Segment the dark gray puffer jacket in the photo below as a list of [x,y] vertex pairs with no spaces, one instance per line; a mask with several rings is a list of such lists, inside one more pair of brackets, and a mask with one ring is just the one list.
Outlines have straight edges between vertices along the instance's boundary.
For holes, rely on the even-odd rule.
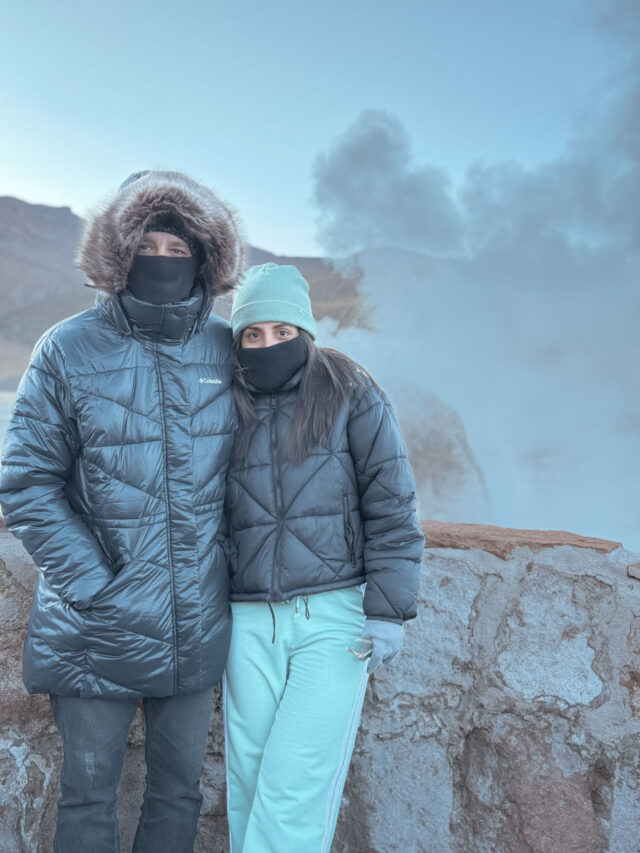
[[[155,306],[135,299],[129,291],[98,295],[95,307],[52,327],[40,340],[20,386],[0,468],[0,499],[8,528],[21,539],[40,570],[24,651],[23,674],[28,691],[85,696],[162,696],[200,691],[218,681],[225,662],[230,632],[227,567],[220,533],[226,474],[236,422],[231,390],[230,329],[226,322],[209,314],[217,285],[205,264],[195,296],[174,306]],[[129,204],[117,199],[126,216],[112,216],[111,239],[96,243],[95,220],[92,224],[94,241],[84,252],[111,252],[128,268],[130,260],[122,245],[137,246],[126,219],[137,214],[135,229],[144,230],[145,218],[185,198],[200,214],[199,229],[209,235],[222,224],[230,241],[235,239],[219,215],[185,184],[167,177],[128,189]],[[230,269],[205,246],[209,269],[218,264],[222,281]],[[107,289],[121,291],[122,271]],[[185,223],[195,231],[196,224],[185,215]]]
[[400,622],[414,617],[424,540],[416,514],[415,485],[393,409],[386,395],[373,385],[361,389],[345,402],[326,441],[310,452],[300,465],[291,465],[280,452],[293,415],[300,373],[274,395],[257,393],[253,396],[258,423],[246,458],[234,458],[228,472],[226,506],[231,538],[231,601],[282,601],[291,597],[357,585],[366,581],[364,612],[370,618]]

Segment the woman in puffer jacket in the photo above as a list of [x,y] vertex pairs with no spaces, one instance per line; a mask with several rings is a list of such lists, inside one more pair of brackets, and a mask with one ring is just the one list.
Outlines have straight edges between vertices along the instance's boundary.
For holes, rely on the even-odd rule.
[[366,373],[342,353],[317,347],[307,283],[295,267],[270,263],[251,268],[237,292],[231,318],[237,361],[235,395],[240,424],[227,481],[226,511],[230,535],[233,632],[224,685],[228,778],[228,810],[232,853],[326,853],[330,848],[361,711],[368,673],[381,663],[388,663],[401,648],[404,621],[415,617],[419,567],[424,542],[415,511],[415,486],[390,400]]

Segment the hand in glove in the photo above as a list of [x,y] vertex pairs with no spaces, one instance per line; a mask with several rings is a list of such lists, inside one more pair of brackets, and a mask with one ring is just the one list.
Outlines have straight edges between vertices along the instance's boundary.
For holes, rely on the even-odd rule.
[[401,649],[403,644],[403,624],[382,620],[376,620],[367,618],[361,635],[362,639],[370,639],[374,645],[367,669],[368,673],[372,673],[381,663],[386,664],[390,662]]

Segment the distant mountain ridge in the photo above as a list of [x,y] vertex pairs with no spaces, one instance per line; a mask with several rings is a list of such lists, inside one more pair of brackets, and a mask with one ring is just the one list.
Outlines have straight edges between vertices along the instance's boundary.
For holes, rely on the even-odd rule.
[[[74,266],[74,257],[84,222],[67,207],[54,207],[32,204],[13,197],[0,197],[0,364],[0,389],[14,389],[26,366],[33,344],[44,331],[56,322],[92,306],[96,292],[85,286],[86,276]],[[359,325],[358,312],[357,275],[344,275],[334,269],[330,261],[322,258],[281,256],[250,246],[248,256],[249,265],[268,262],[296,265],[308,280],[316,319],[330,316],[340,325]],[[228,316],[230,301],[226,298],[215,308],[224,316]]]

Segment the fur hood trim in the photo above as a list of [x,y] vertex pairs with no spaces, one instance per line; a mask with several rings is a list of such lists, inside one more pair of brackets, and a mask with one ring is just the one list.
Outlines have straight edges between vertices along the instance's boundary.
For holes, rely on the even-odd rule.
[[236,214],[209,189],[180,172],[152,170],[135,174],[125,181],[117,193],[88,218],[76,260],[77,265],[91,280],[95,287],[108,293],[117,293],[126,287],[128,273],[148,222],[154,216],[160,213],[177,215],[184,223],[186,230],[201,243],[205,258],[198,271],[197,278],[212,298],[232,290],[245,270],[245,247]]

